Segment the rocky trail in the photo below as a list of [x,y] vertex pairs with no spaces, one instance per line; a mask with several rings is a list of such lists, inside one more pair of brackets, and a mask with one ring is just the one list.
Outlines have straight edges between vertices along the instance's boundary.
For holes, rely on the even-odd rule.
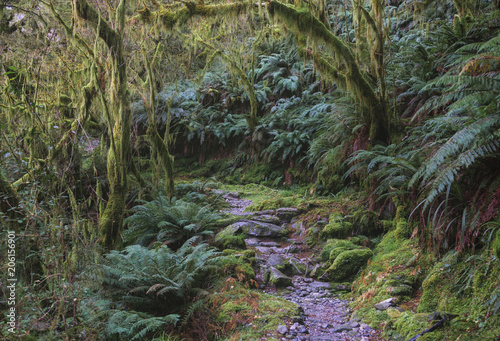
[[219,192],[231,207],[222,213],[229,213],[241,217],[237,222],[226,227],[220,234],[222,236],[226,233],[246,233],[245,248],[255,250],[257,262],[256,276],[261,290],[279,296],[298,305],[302,316],[294,316],[278,327],[276,331],[269,331],[261,340],[273,337],[283,340],[309,341],[346,340],[366,341],[371,340],[383,340],[378,336],[379,332],[374,330],[369,326],[352,317],[347,301],[339,298],[336,292],[339,288],[332,288],[330,283],[318,281],[308,276],[314,269],[314,263],[311,258],[311,252],[303,242],[306,232],[295,219],[301,212],[296,208],[284,208],[254,212],[244,212],[245,208],[250,205],[251,201],[240,198],[238,193],[224,193]]

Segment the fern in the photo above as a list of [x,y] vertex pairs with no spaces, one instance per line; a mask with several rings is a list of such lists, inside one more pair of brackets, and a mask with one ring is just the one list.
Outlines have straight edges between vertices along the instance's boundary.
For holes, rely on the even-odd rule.
[[192,237],[198,235],[208,235],[213,233],[214,222],[220,217],[213,212],[210,205],[202,206],[192,203],[173,199],[172,201],[160,194],[155,200],[135,208],[136,212],[124,221],[128,224],[128,228],[123,235],[127,243],[136,243],[145,246],[150,245],[153,241],[168,242],[174,248],[180,246],[183,242]]
[[106,255],[104,261],[98,268],[97,273],[102,282],[102,298],[89,300],[82,307],[83,315],[89,323],[106,320],[105,329],[106,339],[117,338],[127,340],[141,340],[161,333],[168,327],[174,326],[180,322],[184,324],[194,312],[202,307],[203,298],[209,294],[202,288],[208,284],[210,276],[221,265],[224,258],[217,252],[206,244],[196,244],[196,238],[190,238],[175,252],[163,245],[153,250],[137,245],[127,247],[122,251],[113,251]]

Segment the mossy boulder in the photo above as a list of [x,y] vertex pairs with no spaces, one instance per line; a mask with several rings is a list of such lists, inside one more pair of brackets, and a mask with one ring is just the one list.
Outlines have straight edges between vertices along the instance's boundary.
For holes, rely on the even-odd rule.
[[340,255],[342,252],[347,251],[348,251],[348,249],[344,247],[337,247],[339,248],[335,248],[331,251],[329,259],[330,262],[333,263],[339,254]]
[[346,250],[359,249],[360,247],[348,240],[334,239],[328,239],[321,252],[321,260],[324,261],[328,261],[330,258],[331,253],[333,249],[339,248],[343,248]]
[[346,238],[352,234],[353,228],[353,224],[345,220],[343,216],[337,213],[330,214],[329,222],[323,229],[320,234],[321,239],[335,238],[342,239]]
[[399,284],[395,286],[387,286],[386,289],[387,293],[391,295],[392,296],[410,296],[412,295],[414,290],[412,286],[405,284]]
[[324,239],[333,238],[346,238],[352,234],[353,228],[352,224],[348,222],[331,222],[333,223],[328,223],[323,229],[320,234],[320,238],[324,240]]
[[215,238],[215,243],[218,247],[222,249],[235,248],[243,249],[246,247],[245,240],[246,234],[242,233],[240,228],[236,225],[229,225],[218,233]]
[[291,286],[293,285],[292,280],[292,278],[290,278],[274,267],[270,267],[269,279],[269,283],[276,286],[277,287],[286,287]]
[[373,244],[368,237],[367,237],[363,235],[358,235],[356,236],[351,238],[350,241],[354,244],[361,246],[367,246],[367,244]]
[[381,231],[381,225],[379,222],[380,217],[378,213],[363,208],[353,212],[352,217],[349,221],[354,225],[355,234],[361,234],[365,235],[372,236],[378,235]]
[[364,266],[372,255],[373,254],[371,250],[367,248],[362,249],[350,250],[340,253],[336,258],[332,265],[328,268],[326,272],[329,279],[336,282],[340,282],[351,278],[356,275],[360,268]]

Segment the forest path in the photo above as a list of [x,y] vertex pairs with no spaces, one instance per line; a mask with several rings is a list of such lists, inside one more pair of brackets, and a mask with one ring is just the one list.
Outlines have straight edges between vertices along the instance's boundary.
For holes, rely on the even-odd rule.
[[[294,224],[295,218],[301,212],[296,208],[286,208],[254,212],[245,212],[245,208],[252,204],[252,201],[241,198],[238,192],[224,193],[218,191],[231,207],[221,212],[240,216],[241,220],[235,224],[255,225],[249,232],[249,238],[245,240],[246,248],[255,250],[257,262],[256,276],[262,290],[268,293],[279,296],[298,305],[301,316],[291,317],[275,330],[262,335],[261,340],[273,339],[302,341],[353,340],[359,341],[380,340],[379,333],[357,319],[352,317],[347,301],[339,298],[328,282],[321,282],[307,276],[313,266],[312,253],[303,241],[306,233],[305,229],[299,227],[290,238],[289,233],[278,236],[274,235],[275,230],[287,231]],[[268,231],[262,224],[275,225]]]

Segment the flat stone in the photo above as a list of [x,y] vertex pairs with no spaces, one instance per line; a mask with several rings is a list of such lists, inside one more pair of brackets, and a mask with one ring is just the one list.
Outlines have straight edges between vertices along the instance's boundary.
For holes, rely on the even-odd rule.
[[269,247],[278,247],[281,245],[275,242],[262,242],[260,243],[262,246]]
[[247,247],[251,247],[260,246],[261,244],[261,243],[258,239],[254,238],[249,238],[244,240]]
[[252,220],[246,220],[235,223],[241,226],[241,230],[249,236],[260,237],[278,237],[282,235],[283,228],[279,226],[274,224],[261,222]]
[[300,211],[296,208],[280,208],[276,210],[276,214],[280,219],[289,221],[294,217],[298,215],[299,215]]
[[308,285],[313,288],[331,288],[331,287],[330,283],[326,282],[313,281]]
[[268,259],[267,262],[270,266],[275,266],[273,267],[285,265],[284,264],[284,258],[280,255],[275,254],[271,254]]
[[284,247],[284,252],[287,253],[298,253],[302,250],[301,249],[299,246],[295,245],[291,245],[289,246],[285,248]]
[[256,247],[256,251],[260,253],[267,254],[268,254],[272,253],[272,249],[267,247],[263,247],[259,246],[261,247]]
[[250,220],[262,222],[267,223],[278,224],[281,222],[279,218],[277,216],[273,215],[263,214],[264,215],[253,214],[247,217],[248,220]]
[[374,305],[374,307],[378,310],[386,310],[390,307],[392,307],[396,305],[396,298],[391,298],[387,299]]
[[353,329],[349,324],[345,324],[340,326],[335,329],[334,330],[335,333],[338,333],[344,331],[349,331]]

